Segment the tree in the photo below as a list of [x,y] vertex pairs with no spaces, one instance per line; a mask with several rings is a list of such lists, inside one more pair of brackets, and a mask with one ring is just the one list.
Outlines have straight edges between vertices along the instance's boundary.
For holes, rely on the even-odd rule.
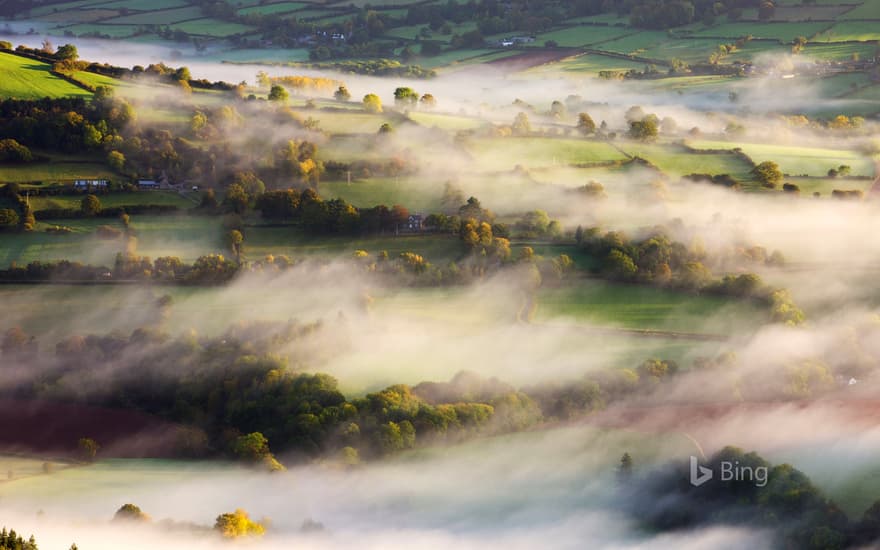
[[633,473],[634,467],[633,459],[629,453],[625,452],[621,457],[619,465],[617,469],[617,475],[619,480],[625,481],[631,478]]
[[609,275],[614,278],[620,280],[631,280],[636,274],[638,269],[632,258],[624,252],[618,249],[612,249],[606,257],[604,264],[604,268]]
[[78,453],[79,457],[86,462],[93,462],[95,459],[98,451],[100,447],[94,439],[88,438],[80,438],[77,445]]
[[247,193],[242,185],[235,183],[228,186],[224,200],[224,204],[233,212],[237,214],[242,214],[246,211],[249,204],[249,198]]
[[421,107],[427,109],[433,109],[436,105],[436,99],[431,93],[427,93],[421,96],[420,103]]
[[233,451],[236,457],[242,460],[257,462],[261,460],[270,453],[268,441],[262,433],[258,432],[254,432],[238,437],[234,442],[233,447]]
[[117,172],[122,172],[124,168],[126,160],[124,155],[120,152],[115,150],[109,152],[107,158],[107,163]]
[[66,44],[59,47],[54,55],[58,59],[66,61],[76,61],[78,58],[78,51],[75,45],[71,44]]
[[349,101],[351,97],[350,93],[344,85],[340,85],[334,93],[334,98],[338,101],[345,102]]
[[380,135],[383,134],[390,134],[394,132],[393,126],[389,125],[391,124],[386,122],[381,125],[378,132]]
[[233,229],[227,233],[226,238],[227,243],[231,251],[236,257],[237,261],[241,263],[242,244],[244,239],[241,232]]
[[188,81],[192,80],[192,76],[190,71],[188,67],[183,66],[175,70],[174,75],[174,80],[179,81]]
[[378,95],[370,93],[365,95],[362,101],[364,109],[368,112],[373,113],[382,113],[382,105],[381,100]]
[[83,215],[90,217],[94,216],[101,212],[102,206],[98,197],[93,194],[88,194],[81,200],[80,209]]
[[149,516],[143,512],[139,507],[133,504],[126,503],[118,509],[114,516],[113,521],[137,521],[141,522],[150,520]]
[[220,532],[223,537],[233,539],[248,536],[262,536],[265,532],[265,526],[258,522],[251,520],[247,512],[238,508],[235,512],[222,514],[216,518],[214,529]]
[[760,183],[766,187],[774,188],[783,178],[783,174],[778,164],[772,161],[764,161],[756,166],[752,171],[752,173]]
[[234,177],[233,183],[241,186],[249,197],[255,197],[264,193],[266,188],[265,184],[252,170],[247,172],[237,172]]
[[514,134],[523,136],[531,133],[531,127],[530,122],[528,116],[525,112],[519,112],[516,116],[512,125],[512,129]]
[[594,121],[588,113],[583,112],[578,114],[577,128],[580,133],[585,136],[590,135],[595,133],[596,129],[596,125]]
[[289,99],[289,92],[283,86],[277,85],[272,85],[270,91],[268,95],[268,100],[277,102],[286,103]]
[[630,122],[629,136],[633,139],[644,141],[650,141],[656,138],[659,132],[658,128],[657,117],[652,115],[647,115],[642,120],[638,120]]
[[215,208],[218,206],[218,202],[216,198],[216,192],[212,189],[208,189],[202,196],[200,203],[200,208]]
[[394,90],[394,104],[400,107],[411,107],[419,101],[419,93],[412,89],[406,86],[402,86]]
[[2,139],[0,142],[0,162],[21,163],[31,162],[33,159],[33,155],[29,149],[14,139]]
[[760,20],[767,20],[773,17],[775,13],[775,6],[773,2],[769,0],[766,0],[760,4],[758,12],[758,16]]

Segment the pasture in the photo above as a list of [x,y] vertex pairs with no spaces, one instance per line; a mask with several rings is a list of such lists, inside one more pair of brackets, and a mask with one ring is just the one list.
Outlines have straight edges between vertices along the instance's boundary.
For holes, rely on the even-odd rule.
[[95,162],[76,162],[54,161],[46,163],[20,164],[0,164],[0,182],[12,182],[19,183],[38,182],[47,183],[60,182],[78,179],[112,179],[117,176],[103,164]]
[[438,113],[419,111],[413,111],[408,114],[409,119],[421,125],[426,127],[452,131],[476,129],[487,124],[482,119]]
[[813,39],[818,42],[833,42],[856,41],[863,42],[880,40],[880,21],[846,21],[837,23],[832,26]]
[[90,92],[52,74],[49,64],[8,53],[0,52],[0,97],[24,99],[39,99],[45,97],[55,98],[76,96],[81,97],[91,97]]
[[[194,207],[194,202],[176,192],[164,191],[139,191],[135,192],[114,192],[97,195],[103,207],[114,207],[145,204],[173,205],[183,209]],[[83,194],[75,195],[33,196],[29,199],[33,210],[69,208],[79,209]]]
[[252,14],[267,15],[272,15],[291,12],[308,6],[308,4],[301,2],[278,2],[280,3],[268,4],[263,4],[241,8],[236,12],[240,15],[248,15]]
[[167,25],[187,20],[198,19],[205,16],[199,6],[187,6],[185,7],[162,10],[156,10],[119,17],[105,21],[106,23],[119,24],[144,25]]
[[735,39],[751,35],[756,39],[770,39],[788,43],[800,35],[810,39],[828,27],[831,23],[823,22],[772,23],[738,22],[721,24],[695,31],[691,36],[699,38],[712,38]]
[[508,138],[474,139],[467,141],[465,146],[479,166],[484,170],[510,170],[518,165],[528,168],[568,165],[587,165],[605,162],[619,162],[628,159],[625,155],[609,144],[602,141],[556,138],[512,137]]
[[623,37],[637,32],[632,29],[604,26],[582,25],[577,25],[537,35],[536,42],[532,45],[542,45],[547,41],[555,41],[559,46],[568,47],[588,46],[599,47],[598,44]]
[[413,212],[433,212],[440,209],[443,189],[443,183],[439,181],[431,183],[424,181],[424,178],[415,179],[406,177],[402,178],[379,177],[374,178],[354,180],[350,185],[346,181],[328,182],[321,182],[318,188],[319,194],[326,199],[335,198],[342,198],[357,207],[367,208],[382,204],[390,206],[397,204],[405,206]]
[[565,288],[547,288],[542,290],[539,296],[539,319],[544,320],[562,317],[603,326],[707,334],[719,334],[726,335],[758,326],[767,320],[769,312],[749,303],[723,297],[695,295],[657,288],[611,283],[603,281],[585,280]]
[[[34,261],[52,261],[64,259],[97,265],[112,266],[117,253],[124,250],[124,243],[120,240],[100,240],[93,234],[99,225],[109,225],[121,228],[120,222],[112,218],[97,218],[42,221],[38,220],[35,231],[22,234],[0,233],[0,266],[8,266],[12,261],[22,265]],[[133,215],[130,222],[138,237],[138,254],[153,257],[176,255],[189,263],[202,255],[225,251],[222,239],[222,230],[219,218],[169,215],[163,216]],[[54,225],[64,225],[73,229],[73,234],[46,234],[45,229]]]
[[656,31],[642,31],[602,43],[597,49],[604,51],[629,55],[641,55],[647,49],[656,47],[661,44],[669,40],[669,36],[666,32]]
[[836,168],[841,165],[847,165],[851,167],[851,175],[858,176],[874,176],[874,166],[871,160],[854,151],[826,148],[729,142],[713,141],[697,141],[690,144],[695,148],[704,149],[730,149],[738,147],[757,164],[766,161],[775,161],[786,175],[826,176],[829,169]]
[[194,20],[181,22],[170,25],[170,28],[174,30],[180,30],[192,35],[196,35],[218,37],[226,37],[234,35],[246,33],[255,29],[246,25],[209,18],[203,18]]
[[750,172],[752,168],[746,161],[731,153],[695,154],[680,146],[661,144],[646,144],[630,142],[622,144],[621,148],[631,155],[640,157],[650,162],[672,178],[695,173],[716,175],[727,174],[747,183],[751,180]]
[[798,186],[802,196],[811,196],[815,193],[819,193],[821,197],[826,197],[830,196],[833,190],[860,190],[867,193],[871,186],[874,180],[869,179],[814,177],[790,177],[785,179],[785,182],[794,184]]
[[839,18],[842,20],[880,20],[880,4],[873,0],[866,0],[859,6],[847,12]]

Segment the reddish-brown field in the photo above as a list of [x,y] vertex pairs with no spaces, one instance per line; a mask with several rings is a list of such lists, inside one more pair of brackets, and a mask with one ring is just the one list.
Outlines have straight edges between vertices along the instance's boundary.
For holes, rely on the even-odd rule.
[[62,457],[75,456],[79,439],[85,437],[93,438],[100,446],[100,457],[171,457],[176,426],[146,414],[123,410],[45,401],[5,400],[0,400],[0,447],[5,451],[28,452]]

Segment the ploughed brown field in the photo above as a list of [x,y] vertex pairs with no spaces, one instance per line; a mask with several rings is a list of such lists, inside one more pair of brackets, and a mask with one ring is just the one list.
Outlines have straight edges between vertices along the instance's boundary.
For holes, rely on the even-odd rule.
[[30,452],[61,457],[75,456],[79,439],[85,437],[93,438],[100,446],[99,456],[124,458],[169,457],[173,455],[173,444],[177,426],[146,414],[131,411],[93,406],[43,401],[2,399],[0,403],[0,447],[3,451]]

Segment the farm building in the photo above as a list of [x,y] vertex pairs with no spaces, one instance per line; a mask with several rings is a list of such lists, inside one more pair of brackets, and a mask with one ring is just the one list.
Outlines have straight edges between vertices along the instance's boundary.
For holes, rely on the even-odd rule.
[[420,232],[423,228],[423,216],[420,214],[412,214],[408,216],[407,221],[402,224],[400,229],[407,232]]
[[138,180],[138,188],[146,190],[169,189],[172,187],[167,177],[164,172],[163,172],[157,180],[144,179]]

